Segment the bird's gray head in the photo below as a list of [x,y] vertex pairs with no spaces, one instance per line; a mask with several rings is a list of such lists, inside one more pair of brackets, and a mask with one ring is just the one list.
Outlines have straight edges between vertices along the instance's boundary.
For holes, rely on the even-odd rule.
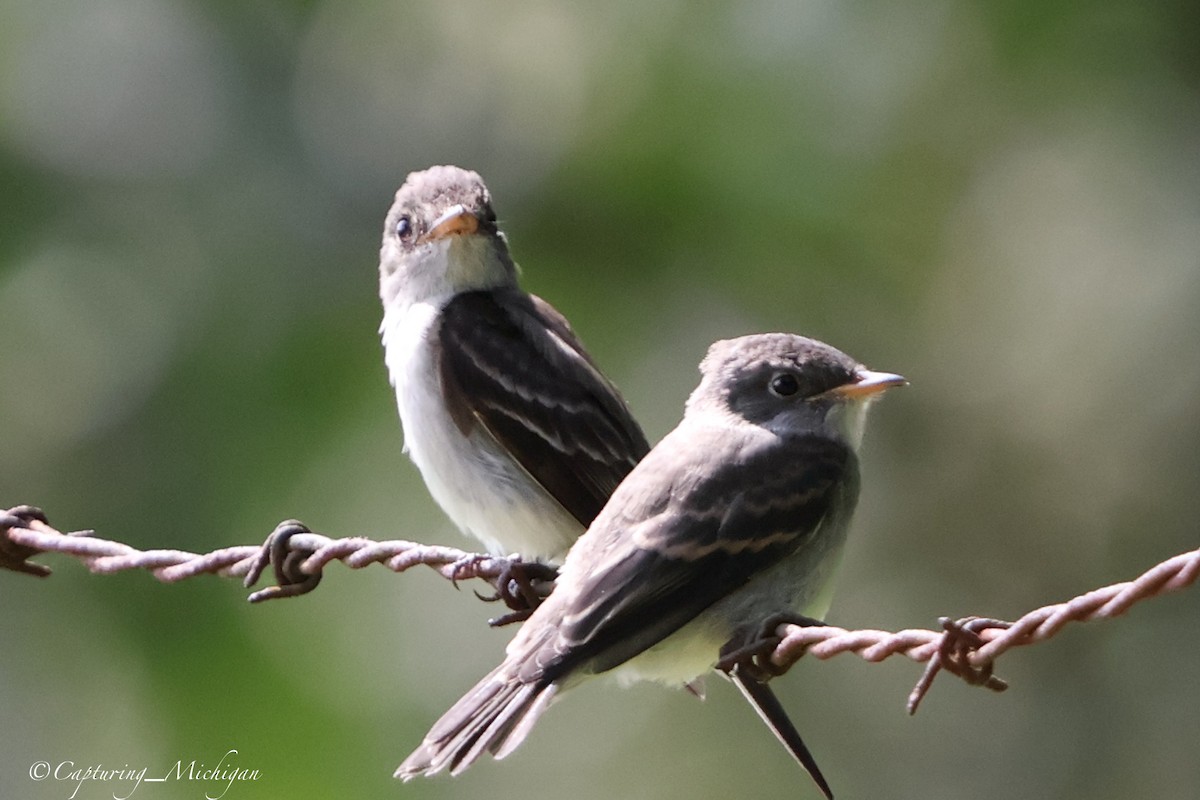
[[433,301],[464,291],[516,285],[516,268],[509,255],[506,240],[498,228],[488,189],[477,173],[452,166],[435,166],[423,171],[411,173],[397,192],[385,222],[380,257],[380,292],[385,305],[390,308],[396,300],[406,307],[414,302]]
[[792,334],[772,333],[719,341],[712,345],[700,366],[703,379],[688,401],[688,413],[712,411],[731,414],[780,434],[823,432],[857,447],[861,439],[866,406],[884,390],[906,383],[900,375],[870,371],[846,354],[819,341]]

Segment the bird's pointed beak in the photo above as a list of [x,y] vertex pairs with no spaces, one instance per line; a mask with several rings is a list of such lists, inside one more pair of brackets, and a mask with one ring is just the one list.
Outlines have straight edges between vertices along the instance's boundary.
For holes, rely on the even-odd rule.
[[908,381],[901,375],[890,373],[873,371],[864,369],[857,372],[858,380],[848,383],[830,390],[829,394],[840,398],[860,400],[877,395],[890,388],[907,385]]
[[455,204],[434,221],[429,230],[423,237],[425,241],[430,242],[456,235],[469,235],[478,232],[480,225],[479,217],[462,204]]

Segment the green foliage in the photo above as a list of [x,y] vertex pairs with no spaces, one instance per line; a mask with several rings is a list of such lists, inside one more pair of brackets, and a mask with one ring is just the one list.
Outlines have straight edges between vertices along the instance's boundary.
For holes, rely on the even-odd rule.
[[[928,627],[939,614],[1013,615],[1139,571],[1195,544],[1200,460],[1198,104],[1195,13],[1183,4],[1061,3],[622,3],[574,8],[549,4],[108,1],[10,4],[0,18],[0,504],[37,503],[64,529],[86,527],[139,546],[201,550],[262,539],[281,518],[298,517],[324,532],[459,543],[404,458],[378,339],[375,261],[382,218],[405,172],[446,161],[477,169],[488,181],[527,285],[564,311],[656,438],[675,423],[709,341],[772,328],[816,335],[914,384],[880,409],[864,454],[865,492],[830,621],[849,627]],[[34,761],[166,768],[238,748],[240,764],[264,773],[225,797],[685,797],[808,792],[807,781],[723,684],[703,706],[667,689],[594,687],[556,708],[515,756],[462,777],[400,786],[389,775],[444,707],[498,659],[505,636],[482,626],[492,609],[423,577],[338,571],[312,597],[249,608],[237,584],[214,579],[167,587],[139,575],[100,579],[57,559],[49,581],[0,573],[5,625],[0,658],[0,710],[10,740],[0,761],[0,797],[66,798],[74,785],[29,779]],[[836,789],[848,797],[921,796],[1023,797],[1192,797],[1200,793],[1200,690],[1189,672],[1198,660],[1192,591],[1000,663],[1014,690],[998,697],[945,682],[913,721],[901,709],[916,671],[901,664],[801,663],[780,690]],[[136,796],[195,798],[211,787],[144,784]],[[109,797],[118,786],[88,784],[78,797]]]

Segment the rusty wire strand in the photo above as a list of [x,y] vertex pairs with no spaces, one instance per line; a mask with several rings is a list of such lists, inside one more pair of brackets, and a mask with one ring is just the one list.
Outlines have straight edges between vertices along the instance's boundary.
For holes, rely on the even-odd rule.
[[24,505],[0,513],[0,567],[44,577],[51,573],[48,567],[27,560],[40,553],[52,552],[75,557],[97,575],[139,569],[168,584],[205,574],[245,578],[245,586],[253,585],[267,566],[273,566],[277,584],[249,595],[250,603],[306,593],[316,587],[324,567],[335,559],[356,570],[377,562],[398,573],[423,564],[452,582],[477,578],[495,582],[516,560],[475,554],[450,547],[426,545],[404,540],[377,541],[363,537],[335,539],[313,532],[295,520],[281,522],[262,545],[238,545],[200,554],[179,550],[140,550],[119,542],[98,538],[89,530],[62,533],[49,524],[40,510]]
[[875,630],[850,631],[830,626],[822,627],[780,626],[777,632],[782,640],[771,655],[772,664],[784,669],[806,654],[822,660],[844,653],[855,653],[867,661],[878,662],[894,655],[904,655],[914,661],[929,663],[925,674],[909,696],[908,711],[914,714],[938,671],[945,668],[970,683],[1001,691],[1007,686],[991,674],[996,658],[1011,648],[1046,641],[1058,633],[1067,623],[1109,619],[1121,615],[1140,600],[1183,589],[1195,582],[1200,572],[1200,548],[1163,561],[1133,580],[1093,590],[1067,601],[1035,609],[1014,622],[969,616],[957,621],[944,617],[939,620],[943,631],[912,629],[893,633]]
[[[227,547],[203,555],[174,549],[141,551],[123,543],[97,538],[92,531],[58,532],[39,509],[29,506],[18,506],[0,513],[0,567],[41,577],[51,574],[46,566],[27,560],[40,553],[54,552],[75,557],[95,573],[104,574],[143,568],[165,584],[204,574],[245,578],[246,587],[253,585],[268,566],[273,568],[277,584],[250,594],[251,602],[304,594],[315,588],[326,565],[338,560],[355,570],[377,562],[398,573],[422,564],[453,582],[477,578],[494,583],[503,582],[518,560],[474,554],[454,548],[400,540],[378,541],[362,537],[334,539],[314,532],[293,519],[279,524],[264,544]],[[928,667],[908,698],[908,713],[914,713],[940,670],[951,672],[968,683],[1002,692],[1008,685],[992,674],[995,660],[1011,648],[1047,641],[1068,623],[1108,619],[1124,614],[1136,602],[1189,587],[1200,575],[1200,548],[1163,561],[1133,580],[1100,588],[1062,602],[1033,610],[1014,622],[980,617],[940,618],[942,630],[910,629],[893,632],[866,629],[853,631],[833,626],[780,625],[776,631],[779,641],[767,659],[776,670],[784,671],[806,654],[821,660],[851,652],[871,663],[899,654]],[[545,581],[538,588],[544,597],[553,587]]]

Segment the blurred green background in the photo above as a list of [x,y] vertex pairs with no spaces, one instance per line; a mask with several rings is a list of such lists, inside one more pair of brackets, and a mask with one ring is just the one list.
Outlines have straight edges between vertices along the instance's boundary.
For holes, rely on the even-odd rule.
[[[712,339],[773,329],[809,333],[913,382],[877,408],[864,451],[864,492],[830,620],[846,627],[931,627],[939,614],[1013,616],[1135,574],[1200,540],[1200,15],[1190,3],[716,1],[595,4],[278,0],[7,0],[0,14],[0,503],[37,503],[61,529],[87,528],[143,548],[207,549],[262,540],[278,520],[296,516],[325,533],[465,544],[430,500],[405,456],[377,335],[376,259],[382,218],[406,172],[447,161],[478,170],[489,183],[527,286],[566,313],[655,440],[676,422]],[[74,784],[29,779],[35,761],[167,769],[178,760],[215,763],[228,748],[262,780],[229,788],[225,798],[815,797],[815,790],[729,686],[712,680],[707,703],[658,687],[588,686],[554,709],[509,761],[481,764],[461,778],[398,784],[390,774],[444,709],[498,660],[509,634],[482,625],[495,611],[429,574],[331,568],[316,595],[251,608],[237,582],[207,577],[168,587],[141,573],[97,578],[65,558],[42,557],[56,572],[48,581],[0,572],[0,797],[51,800],[70,797]],[[911,720],[902,704],[920,669],[908,662],[805,661],[776,684],[840,797],[1200,797],[1200,594],[1195,590],[1138,606],[1125,620],[1079,627],[999,662],[1013,688],[999,696],[945,678]],[[141,786],[134,797],[195,800],[222,787],[175,782]],[[128,784],[87,784],[77,798],[122,796]]]

